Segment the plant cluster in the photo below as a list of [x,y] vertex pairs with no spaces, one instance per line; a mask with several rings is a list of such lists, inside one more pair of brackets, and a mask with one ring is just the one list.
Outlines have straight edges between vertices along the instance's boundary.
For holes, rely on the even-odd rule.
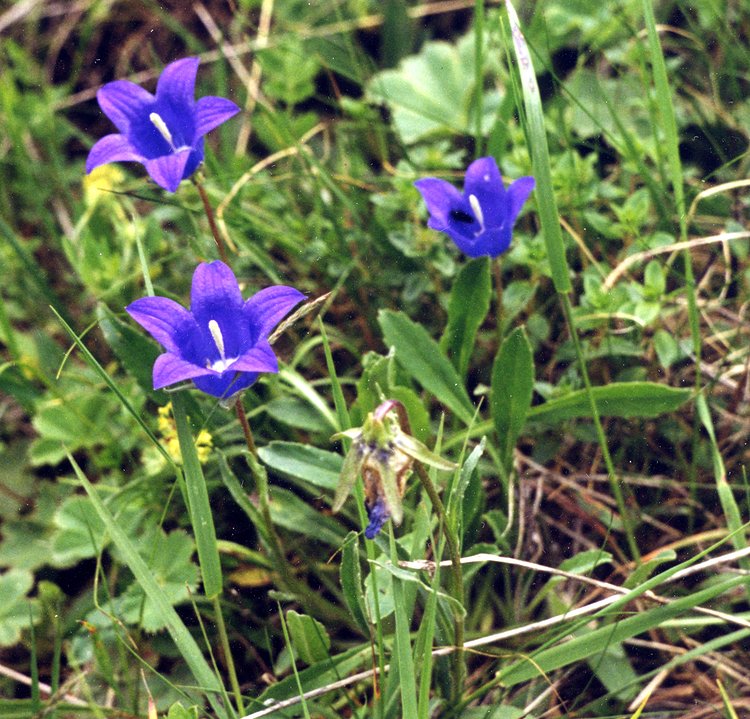
[[505,719],[528,717],[739,717],[750,710],[750,639],[747,455],[748,369],[747,101],[744,93],[750,58],[735,36],[750,20],[749,10],[631,0],[601,7],[547,0],[519,19],[512,1],[471,3],[463,10],[395,2],[337,2],[335,21],[319,4],[242,0],[165,11],[161,6],[83,3],[68,25],[49,7],[0,13],[0,63],[0,257],[7,279],[0,293],[0,467],[0,716],[253,719],[265,716]]

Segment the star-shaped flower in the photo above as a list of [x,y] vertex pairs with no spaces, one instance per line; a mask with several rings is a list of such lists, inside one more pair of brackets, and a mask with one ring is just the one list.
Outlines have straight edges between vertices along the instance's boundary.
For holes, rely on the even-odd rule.
[[511,242],[512,230],[522,206],[535,186],[534,177],[521,177],[505,189],[496,161],[491,156],[475,160],[466,170],[463,195],[447,181],[435,178],[424,178],[414,183],[424,199],[430,214],[428,226],[433,229],[447,233],[462,252],[471,257],[487,256],[495,257],[507,250]]
[[119,161],[133,161],[142,163],[153,180],[169,192],[175,192],[181,181],[191,176],[205,157],[203,136],[239,112],[239,107],[228,99],[211,96],[200,98],[196,103],[194,96],[196,75],[200,59],[196,57],[181,59],[166,66],[158,81],[155,96],[132,82],[120,80],[106,84],[97,91],[97,99],[102,110],[118,129],[120,133],[107,135],[95,143],[88,156],[86,163],[86,173],[103,164]]
[[267,339],[277,324],[305,296],[296,289],[286,286],[275,286],[262,290],[244,302],[236,278],[231,269],[221,261],[200,264],[193,274],[190,311],[166,297],[147,297],[136,300],[126,308],[127,312],[165,348],[166,352],[158,357],[153,368],[153,384],[155,390],[181,381],[192,380],[197,388],[213,396],[225,399],[252,385],[261,372],[278,372],[278,361]]

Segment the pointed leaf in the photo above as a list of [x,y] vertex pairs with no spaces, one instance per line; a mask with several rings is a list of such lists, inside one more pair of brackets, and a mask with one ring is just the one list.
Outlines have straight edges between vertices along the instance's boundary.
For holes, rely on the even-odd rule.
[[342,558],[340,568],[340,579],[345,602],[356,623],[365,634],[369,634],[369,624],[365,612],[361,570],[359,559],[359,545],[358,534],[352,530],[347,536],[342,548]]
[[474,347],[477,331],[485,319],[490,306],[491,288],[490,257],[481,257],[468,262],[459,272],[453,284],[448,311],[448,323],[440,343],[441,349],[447,350],[452,362],[460,377],[465,378]]
[[523,327],[518,327],[504,340],[493,365],[490,404],[493,421],[498,434],[501,455],[506,466],[511,464],[515,444],[524,426],[532,397],[534,376],[533,353]]
[[292,644],[300,659],[309,665],[326,660],[329,655],[330,639],[323,625],[311,616],[300,614],[293,610],[288,610],[286,616],[287,623]]
[[466,424],[471,424],[474,412],[474,408],[462,381],[454,368],[442,352],[437,344],[428,334],[424,328],[411,320],[404,313],[382,310],[378,317],[387,345],[395,347],[397,361],[407,372],[440,402],[448,407]]

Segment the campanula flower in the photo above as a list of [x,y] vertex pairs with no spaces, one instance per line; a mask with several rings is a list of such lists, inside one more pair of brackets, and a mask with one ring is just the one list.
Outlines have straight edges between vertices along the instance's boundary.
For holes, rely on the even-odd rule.
[[108,83],[99,89],[97,96],[100,107],[120,132],[102,137],[91,149],[86,162],[86,173],[103,164],[120,161],[133,161],[142,163],[153,180],[169,192],[175,192],[181,181],[191,176],[205,157],[203,136],[239,112],[239,106],[227,99],[211,96],[194,100],[195,81],[200,58],[194,57],[181,59],[166,66],[158,81],[155,96],[130,81],[120,80]]
[[403,512],[401,500],[414,460],[448,471],[454,469],[456,465],[431,452],[424,444],[402,430],[397,419],[390,413],[401,404],[395,400],[386,400],[367,416],[362,427],[354,428],[335,434],[332,439],[347,437],[352,439],[352,446],[345,456],[332,507],[333,512],[340,511],[360,472],[363,478],[365,491],[365,505],[370,522],[365,530],[365,537],[372,540],[390,517],[397,526],[402,522]]
[[278,322],[297,304],[304,299],[304,295],[292,287],[274,286],[262,290],[244,302],[236,278],[229,266],[220,261],[200,264],[193,274],[190,311],[166,297],[147,297],[136,300],[125,309],[131,317],[149,332],[167,351],[156,359],[153,369],[154,390],[191,379],[197,388],[213,396],[225,399],[252,385],[261,372],[278,372],[278,363],[268,339]]
[[447,181],[435,178],[424,178],[414,183],[422,195],[430,214],[428,226],[449,235],[461,251],[471,257],[487,256],[495,257],[507,250],[511,241],[512,230],[522,206],[535,186],[534,177],[521,177],[505,189],[496,161],[490,156],[472,162],[466,170],[463,195]]

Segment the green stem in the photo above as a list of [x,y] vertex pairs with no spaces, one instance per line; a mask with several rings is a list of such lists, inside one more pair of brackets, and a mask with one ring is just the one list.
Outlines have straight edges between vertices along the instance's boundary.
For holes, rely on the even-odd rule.
[[[421,463],[415,462],[416,471],[422,485],[432,502],[448,546],[451,561],[452,573],[451,594],[462,606],[464,601],[464,591],[460,550],[456,538],[449,530],[445,508],[429,475]],[[454,613],[454,638],[455,650],[452,655],[454,678],[454,692],[456,698],[460,697],[465,677],[465,665],[463,649],[465,632],[464,625],[464,617],[457,609]]]
[[226,629],[219,598],[217,595],[212,601],[214,607],[216,623],[228,673],[239,715],[241,716],[245,714],[244,705],[242,698],[240,687]]
[[[460,548],[457,539],[450,531],[447,521],[447,513],[440,497],[432,481],[424,467],[419,461],[415,461],[414,465],[421,483],[432,503],[448,545],[452,570],[452,584],[451,589],[452,595],[462,607],[464,602],[464,591]],[[454,698],[457,702],[462,692],[465,677],[465,665],[463,649],[465,632],[463,614],[458,610],[454,610],[454,638],[455,650],[452,656],[454,680]],[[396,410],[402,431],[408,434],[412,434],[407,412],[403,404],[397,400],[390,400],[387,411]]]
[[611,489],[615,497],[632,558],[637,561],[640,559],[640,554],[635,538],[629,514],[611,456],[588,374],[585,359],[575,325],[570,299],[567,293],[558,293],[562,304],[566,321],[574,346],[585,388],[589,400],[592,417],[594,421],[597,436],[607,471]]

